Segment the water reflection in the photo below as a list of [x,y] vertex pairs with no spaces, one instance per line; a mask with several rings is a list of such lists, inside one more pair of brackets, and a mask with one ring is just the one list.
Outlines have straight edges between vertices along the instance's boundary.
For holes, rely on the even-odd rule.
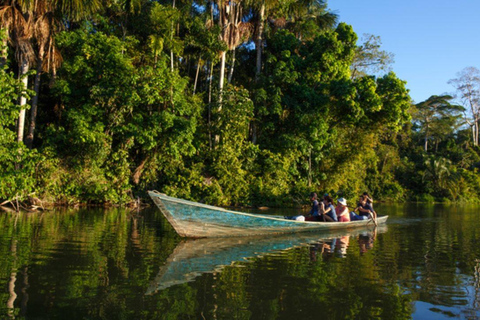
[[164,218],[155,209],[132,213],[123,209],[105,210],[85,209],[28,214],[0,214],[0,295],[0,319],[213,319],[418,319],[480,319],[480,224],[477,207],[443,206],[383,206],[378,203],[377,210],[391,214],[386,232],[369,229],[351,233],[315,234],[301,234],[284,237],[194,241],[185,241],[179,238]]
[[341,258],[345,258],[347,254],[347,249],[349,245],[351,235],[349,234],[344,236],[337,238],[326,239],[326,240],[316,243],[310,245],[310,260],[313,262],[317,260],[317,256],[320,255],[325,259],[327,259],[332,256],[336,256]]
[[363,231],[359,231],[357,235],[349,233],[337,238],[330,238],[314,243],[310,245],[310,259],[312,262],[317,260],[317,256],[321,256],[324,260],[332,257],[347,258],[347,250],[352,239],[357,243],[360,254],[364,254],[373,248],[376,237],[378,233],[384,233],[388,229],[380,227],[381,228],[374,228],[367,232]]
[[[306,233],[292,234],[263,237],[223,238],[200,239],[194,240],[184,240],[179,243],[160,270],[156,278],[147,290],[147,294],[152,294],[172,286],[192,281],[203,273],[211,273],[221,271],[223,267],[231,265],[238,261],[247,261],[254,257],[276,254],[299,246],[310,247],[310,261],[316,261],[319,250],[323,257],[336,254],[341,257],[346,257],[350,237],[358,237],[360,243],[367,237],[373,243],[374,236],[369,234],[383,233],[387,231],[387,225],[377,228],[373,227],[350,231],[341,231],[341,233],[325,232],[320,234],[314,233]],[[366,246],[361,243],[361,248]]]

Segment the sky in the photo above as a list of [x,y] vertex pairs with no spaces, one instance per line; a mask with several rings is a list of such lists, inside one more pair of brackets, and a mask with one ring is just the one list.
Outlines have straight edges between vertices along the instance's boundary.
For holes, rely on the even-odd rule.
[[480,0],[405,0],[401,1],[385,0],[328,0],[328,8],[339,16],[339,21],[351,25],[360,39],[364,33],[380,36],[382,44],[381,49],[394,54],[394,63],[392,67],[398,78],[407,81],[407,87],[410,91],[410,95],[415,103],[421,102],[433,95],[452,94],[456,91],[451,84],[447,84],[449,80],[457,77],[457,73],[463,69],[472,66],[480,69]]

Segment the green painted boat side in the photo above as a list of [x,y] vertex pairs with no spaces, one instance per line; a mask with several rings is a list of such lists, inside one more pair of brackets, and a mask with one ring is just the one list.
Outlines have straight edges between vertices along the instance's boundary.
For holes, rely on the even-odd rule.
[[[183,237],[194,238],[225,237],[251,236],[256,235],[276,234],[315,231],[322,231],[357,228],[369,225],[375,226],[372,220],[364,220],[348,222],[309,222],[284,219],[283,217],[254,214],[233,211],[222,208],[185,200],[168,196],[156,191],[148,191],[150,196],[163,214],[179,235]],[[376,219],[379,224],[385,223],[389,216],[383,216]]]

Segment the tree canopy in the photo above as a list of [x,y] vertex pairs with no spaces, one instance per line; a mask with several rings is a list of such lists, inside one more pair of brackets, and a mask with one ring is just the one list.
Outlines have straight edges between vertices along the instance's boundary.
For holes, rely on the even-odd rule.
[[480,201],[478,133],[478,73],[475,68],[467,69],[451,82],[459,93],[458,97],[438,94],[413,106],[404,80],[398,78],[392,69],[393,54],[382,50],[380,38],[371,34],[359,39],[353,28],[328,9],[327,1],[160,1],[137,0],[97,2],[0,1],[2,35],[0,97],[0,164],[1,168],[0,201],[36,196],[55,203],[126,203],[152,189],[161,190],[171,195],[221,205],[294,205],[303,202],[310,191],[325,192],[351,199],[367,190],[380,200]]

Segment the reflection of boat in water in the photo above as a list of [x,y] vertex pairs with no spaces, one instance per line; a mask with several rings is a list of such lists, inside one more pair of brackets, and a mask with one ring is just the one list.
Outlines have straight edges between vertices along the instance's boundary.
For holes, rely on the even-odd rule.
[[[161,268],[157,276],[147,290],[147,294],[151,294],[174,285],[192,281],[198,276],[204,273],[210,273],[218,271],[236,261],[247,261],[252,258],[270,254],[300,246],[305,246],[319,244],[330,241],[337,238],[341,239],[349,236],[353,237],[370,232],[367,228],[346,231],[326,232],[321,235],[309,233],[281,235],[273,237],[253,237],[189,239],[181,241],[177,246]],[[377,227],[375,232],[379,233],[383,233],[387,231],[387,226]]]
[[[179,235],[183,237],[201,238],[208,237],[227,237],[290,233],[310,231],[322,231],[345,229],[361,228],[373,224],[372,220],[360,220],[348,222],[313,222],[289,220],[282,217],[257,214],[252,214],[234,211],[167,196],[155,191],[148,191],[150,196]],[[384,224],[387,220],[388,216],[382,216],[377,219],[377,224]]]

